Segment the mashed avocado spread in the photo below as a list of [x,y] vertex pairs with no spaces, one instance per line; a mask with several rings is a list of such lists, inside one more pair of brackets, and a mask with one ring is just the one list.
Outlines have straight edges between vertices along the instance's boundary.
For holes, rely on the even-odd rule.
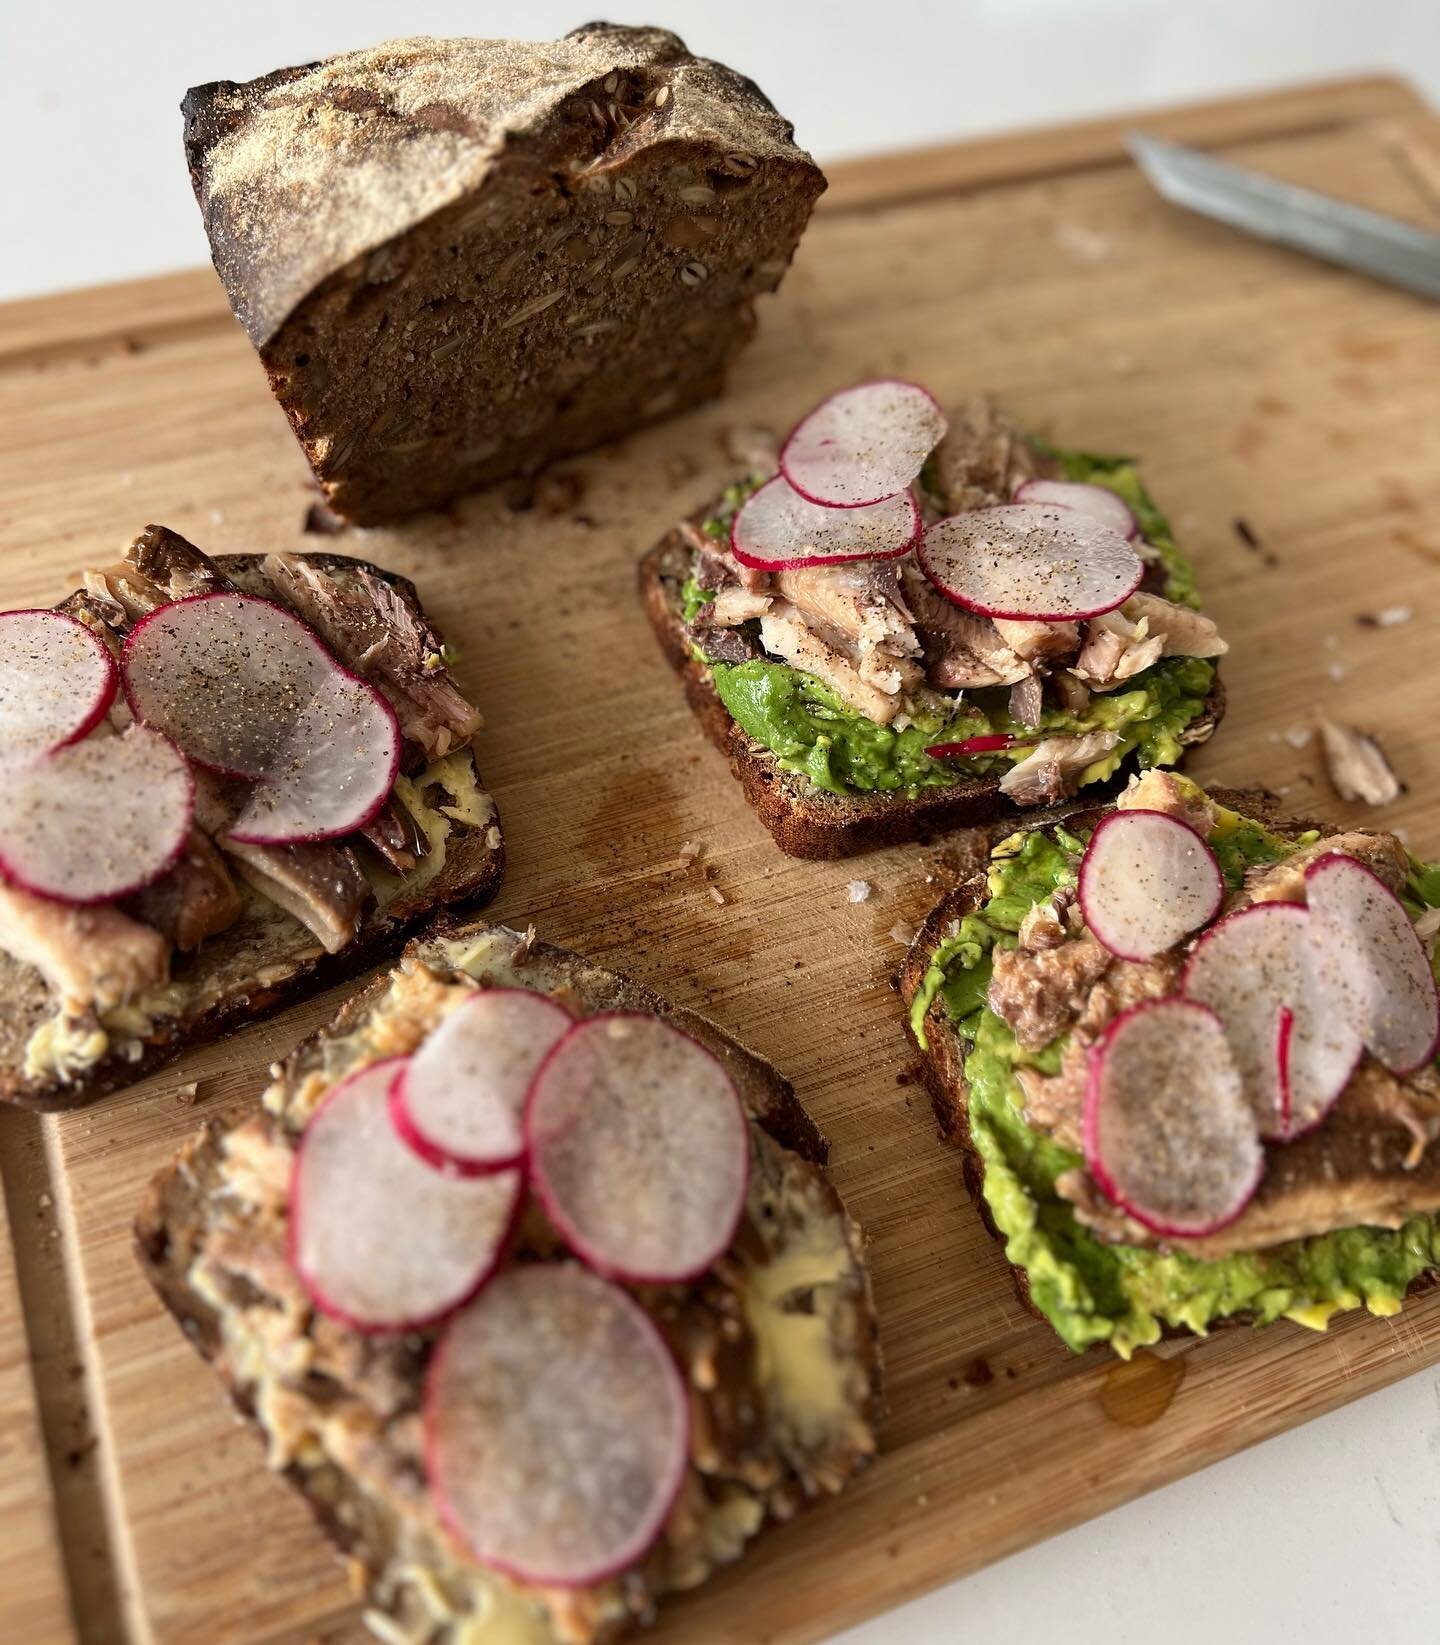
[[[910,796],[978,776],[1001,773],[1029,752],[1028,748],[948,762],[931,759],[925,746],[985,734],[1034,735],[1010,717],[1006,687],[966,692],[955,715],[914,719],[902,729],[877,725],[851,708],[819,680],[784,663],[755,659],[739,664],[709,663],[712,680],[728,711],[746,733],[777,755],[780,765],[835,794],[897,790]],[[1081,784],[1106,780],[1133,751],[1142,767],[1177,764],[1182,750],[1180,734],[1200,712],[1213,682],[1214,665],[1200,658],[1164,658],[1135,677],[1129,690],[1096,695],[1079,715],[1050,705],[1042,713],[1040,731],[1054,736],[1107,728],[1121,736],[1120,744],[1082,773]],[[1192,569],[1176,547],[1167,521],[1152,502],[1130,459],[1041,447],[1060,462],[1065,478],[1105,486],[1119,494],[1135,512],[1144,539],[1157,553],[1166,573],[1166,597],[1195,607],[1199,604]],[[701,529],[717,540],[726,536],[732,515],[759,480],[729,487],[719,510]],[[693,575],[682,587],[682,615],[689,624],[711,595]]]
[[[1204,1333],[1210,1322],[1241,1312],[1263,1325],[1282,1317],[1322,1330],[1334,1312],[1363,1305],[1378,1316],[1396,1313],[1410,1284],[1427,1269],[1440,1268],[1440,1215],[1415,1216],[1395,1231],[1361,1226],[1215,1260],[1103,1243],[1081,1225],[1053,1185],[1081,1159],[1024,1123],[1022,1094],[1012,1070],[1021,1063],[1055,1073],[1064,1047],[1064,1036],[1037,1053],[1022,1052],[1004,1021],[985,1006],[994,947],[1012,946],[1024,913],[1064,884],[1073,884],[1084,839],[1058,828],[1014,836],[997,847],[989,870],[989,901],[962,920],[937,949],[912,1009],[911,1024],[923,1047],[926,1014],[938,996],[955,1031],[967,1042],[968,1119],[972,1144],[985,1164],[984,1195],[1010,1261],[1026,1270],[1032,1299],[1068,1346],[1077,1351],[1104,1341],[1123,1357],[1158,1340],[1165,1325]],[[1238,886],[1247,865],[1279,860],[1297,845],[1222,807],[1211,842],[1230,888]],[[1424,906],[1440,906],[1440,866],[1416,864],[1404,896],[1413,916]]]

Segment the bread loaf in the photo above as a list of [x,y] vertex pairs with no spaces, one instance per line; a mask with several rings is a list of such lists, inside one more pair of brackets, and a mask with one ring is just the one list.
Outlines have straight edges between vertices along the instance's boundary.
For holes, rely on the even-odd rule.
[[592,24],[554,42],[408,39],[239,82],[194,87],[184,101],[186,155],[218,272],[333,509],[359,524],[392,519],[629,431],[718,392],[728,362],[754,331],[753,298],[779,285],[824,178],[755,84],[720,64],[694,57],[666,30]]

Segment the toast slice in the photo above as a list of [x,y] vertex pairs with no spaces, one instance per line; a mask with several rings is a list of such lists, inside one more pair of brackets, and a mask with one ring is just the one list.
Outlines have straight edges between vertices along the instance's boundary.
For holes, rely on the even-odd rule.
[[[1046,900],[1054,859],[1026,864],[1022,841],[1054,830],[1045,823],[996,844],[990,869],[946,894],[918,930],[898,980],[943,1138],[960,1152],[964,1183],[989,1232],[1004,1245],[1020,1300],[1076,1350],[1104,1341],[1123,1356],[1159,1338],[1237,1323],[1267,1324],[1281,1317],[1320,1330],[1337,1310],[1365,1306],[1374,1314],[1394,1314],[1407,1294],[1431,1285],[1440,1266],[1440,1082],[1433,1067],[1400,1080],[1366,1056],[1322,1124],[1291,1142],[1267,1146],[1265,1179],[1238,1221],[1212,1238],[1159,1240],[1108,1203],[1084,1170],[1075,1128],[1086,1047],[1119,1010],[1141,998],[1173,994],[1176,972],[1113,961],[1102,980],[1081,979],[1069,1007],[1057,1005],[1061,1031],[1042,1053],[1021,1052],[1011,1022],[1017,996],[998,1001],[1007,1017],[992,1010],[986,943],[1015,929],[1024,910]],[[1415,910],[1440,900],[1440,878],[1409,860],[1395,837],[1371,831],[1338,831],[1285,815],[1264,791],[1216,790],[1208,796],[1221,831],[1251,855],[1243,876],[1221,850],[1231,907],[1252,893],[1273,898],[1286,857],[1328,850],[1394,862]],[[1174,797],[1201,794],[1183,779],[1151,772],[1120,799],[1163,810]],[[1062,820],[1074,847],[1115,806],[1075,809]],[[1006,902],[987,935],[986,909],[997,889]],[[1032,991],[1028,1008],[1045,1012],[1058,996]]]
[[[139,1258],[161,1298],[267,1443],[270,1461],[302,1492],[336,1545],[363,1571],[370,1616],[379,1637],[449,1643],[489,1636],[482,1615],[522,1645],[591,1645],[648,1619],[666,1592],[695,1585],[736,1557],[771,1519],[785,1519],[808,1499],[840,1490],[873,1451],[881,1371],[862,1236],[820,1171],[825,1145],[786,1081],[702,1017],[669,1007],[644,987],[568,952],[506,929],[451,916],[408,946],[399,967],[355,995],[334,1021],[277,1066],[259,1112],[227,1128],[206,1127],[150,1187],[136,1223]],[[422,1480],[418,1408],[436,1329],[395,1336],[361,1335],[313,1312],[285,1257],[290,1170],[298,1135],[323,1094],[348,1073],[382,1057],[413,1051],[455,989],[522,986],[556,996],[580,1016],[616,1009],[662,1016],[713,1052],[731,1075],[749,1120],[753,1160],[746,1212],[728,1253],[697,1281],[628,1289],[659,1326],[686,1375],[693,1410],[690,1467],[660,1539],[636,1565],[592,1587],[538,1590],[476,1565],[441,1528]],[[519,1228],[515,1251],[521,1260],[555,1257],[557,1240],[532,1203]]]
[[[665,657],[682,681],[688,703],[712,742],[725,754],[746,798],[785,853],[806,859],[839,858],[1024,814],[1024,808],[1061,801],[1072,791],[1079,772],[1008,794],[1011,755],[989,755],[943,768],[938,761],[926,761],[923,785],[864,791],[841,779],[836,790],[820,786],[801,768],[794,748],[778,753],[739,724],[716,687],[715,664],[776,661],[753,635],[754,622],[722,628],[704,622],[704,609],[687,622],[686,606],[701,578],[734,580],[736,568],[724,553],[729,518],[746,492],[773,466],[769,450],[758,453],[752,477],[665,535],[641,560],[638,574],[640,597]],[[951,430],[928,464],[920,498],[926,519],[1007,500],[1025,477],[1079,477],[1125,495],[1157,549],[1141,591],[1183,603],[1187,617],[1195,596],[1189,570],[1128,460],[1059,452],[1028,441],[987,402],[967,401],[950,415]],[[1190,710],[1170,740],[1168,759],[1211,737],[1224,713],[1224,688],[1214,666],[1204,663]],[[1086,784],[1086,792],[1103,796],[1122,787],[1126,777],[1153,757],[1124,741],[1125,759],[1104,779]],[[990,706],[990,728],[1027,735],[1004,706]],[[924,582],[919,578],[893,587],[903,616]],[[812,622],[815,636],[843,645],[824,614]],[[825,580],[855,569],[842,565],[806,574]],[[1105,691],[1148,686],[1145,675]],[[928,630],[917,628],[929,651]],[[1038,665],[1048,681],[1049,663]],[[902,669],[914,658],[898,657]]]
[[[398,952],[408,936],[447,905],[479,906],[495,895],[504,869],[504,845],[497,811],[477,772],[468,735],[480,718],[460,695],[440,657],[441,644],[409,580],[359,559],[327,552],[289,556],[231,555],[209,558],[166,528],[151,526],[118,565],[94,573],[60,607],[117,643],[156,591],[174,598],[215,581],[269,598],[298,612],[333,645],[363,650],[381,629],[423,643],[436,665],[414,689],[433,693],[426,702],[406,698],[405,814],[424,835],[423,858],[379,837],[373,829],[327,846],[266,849],[227,860],[239,917],[170,954],[162,982],[129,991],[103,1009],[79,1010],[61,1003],[55,982],[7,947],[26,948],[7,898],[0,918],[0,1099],[45,1112],[76,1107],[133,1082],[194,1046],[349,977]],[[160,901],[125,900],[125,919],[110,909],[65,909],[65,945],[103,943],[110,920],[147,938],[171,916]],[[341,883],[354,921],[325,928],[331,875]],[[399,696],[383,665],[354,659],[391,698]],[[309,926],[275,898],[309,917]]]

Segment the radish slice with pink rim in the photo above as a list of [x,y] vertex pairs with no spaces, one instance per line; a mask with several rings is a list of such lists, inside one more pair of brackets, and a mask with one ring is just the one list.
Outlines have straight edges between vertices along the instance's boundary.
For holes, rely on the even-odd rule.
[[907,490],[870,505],[843,509],[826,507],[807,501],[778,474],[757,489],[738,510],[731,524],[731,547],[736,559],[750,567],[772,571],[905,556],[915,544],[922,525],[917,499]]
[[904,490],[919,474],[929,454],[945,435],[948,423],[935,398],[917,384],[897,379],[877,379],[837,392],[826,399],[797,424],[780,449],[779,471],[802,498],[829,508],[852,508],[870,505]]
[[103,721],[115,697],[119,673],[104,641],[78,620],[55,609],[0,611],[0,760],[45,753],[82,740]]
[[1184,995],[1213,1009],[1221,1021],[1261,1134],[1273,1140],[1288,1140],[1320,1123],[1345,1087],[1361,1054],[1362,1043],[1343,1018],[1327,1006],[1312,959],[1311,917],[1302,905],[1278,901],[1250,905],[1220,921],[1200,938],[1187,964],[1183,982]]
[[951,602],[982,615],[1017,620],[1070,621],[1095,616],[1120,606],[1138,588],[1145,567],[1121,534],[1080,511],[1024,503],[969,510],[936,522],[924,534],[916,550],[918,564],[929,581]]
[[527,1092],[544,1058],[574,1024],[574,1017],[553,998],[529,990],[492,988],[478,992],[450,1012],[398,1072],[391,1091],[392,1118],[402,1139],[432,1165],[464,1174],[483,1174],[518,1163],[524,1152],[522,1120]]
[[653,1321],[624,1291],[575,1264],[518,1265],[497,1278],[476,1301],[451,1321],[429,1366],[424,1393],[425,1466],[431,1494],[447,1527],[475,1560],[522,1583],[554,1587],[585,1587],[624,1572],[644,1555],[660,1535],[685,1478],[689,1461],[689,1400],[678,1367]]
[[1207,1008],[1187,999],[1147,1000],[1118,1016],[1090,1051],[1083,1128],[1084,1157],[1088,1170],[1106,1196],[1142,1225],[1165,1237],[1192,1238],[1213,1234],[1238,1219],[1253,1196],[1264,1170],[1264,1151],[1219,1019]]
[[467,1178],[443,1174],[424,1162],[402,1141],[389,1120],[389,1093],[401,1060],[392,1058],[369,1065],[336,1084],[315,1112],[299,1142],[292,1174],[289,1229],[291,1261],[318,1309],[363,1332],[410,1330],[432,1322],[469,1300],[492,1274],[503,1253],[521,1199],[522,1179],[518,1170]]
[[225,592],[192,596],[157,609],[138,623],[126,641],[121,662],[123,688],[135,717],[170,736],[193,761],[221,773],[250,779],[255,783],[229,832],[237,841],[263,845],[332,839],[366,825],[384,804],[398,768],[402,738],[392,709],[377,689],[342,667],[300,620],[267,600]]
[[1395,894],[1364,864],[1337,852],[1319,858],[1307,866],[1305,880],[1313,940],[1312,951],[1323,995],[1377,1059],[1398,1076],[1414,1073],[1433,1059],[1440,1036],[1440,1002],[1430,961],[1407,913]]
[[0,785],[0,878],[42,897],[75,905],[109,902],[147,886],[165,874],[180,857],[191,829],[194,793],[192,779],[184,758],[168,740],[146,727],[133,726],[121,735],[96,735],[32,760],[5,767]]
[[1005,751],[1017,746],[1030,746],[1040,738],[1021,739],[1012,734],[1000,733],[990,733],[925,747],[926,754],[933,758],[942,759]]
[[577,1024],[550,1054],[534,1081],[525,1109],[525,1131],[532,1182],[548,1216],[569,1246],[598,1272],[637,1283],[666,1283],[688,1279],[705,1271],[730,1244],[745,1204],[749,1165],[749,1129],[733,1082],[717,1058],[685,1034],[654,1016],[609,1012]]
[[1078,899],[1087,925],[1099,942],[1119,958],[1139,962],[1153,959],[1214,918],[1223,903],[1224,881],[1213,851],[1193,828],[1172,815],[1139,808],[1113,812],[1097,825],[1086,848],[1078,874]]
[[1013,502],[1072,509],[1086,514],[1110,527],[1127,540],[1132,540],[1139,536],[1139,525],[1133,511],[1118,494],[1106,487],[1080,482],[1029,479],[1021,482],[1013,493]]

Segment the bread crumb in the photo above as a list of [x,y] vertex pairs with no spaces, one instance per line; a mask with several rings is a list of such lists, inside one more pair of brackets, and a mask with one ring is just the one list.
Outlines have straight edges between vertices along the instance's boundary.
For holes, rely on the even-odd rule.
[[1054,231],[1055,239],[1060,246],[1083,261],[1092,263],[1102,261],[1110,255],[1114,245],[1111,238],[1081,224],[1062,220],[1056,223]]
[[702,847],[698,841],[686,841],[680,846],[678,854],[687,864],[691,862],[701,854]]
[[1413,618],[1413,609],[1408,605],[1401,604],[1384,608],[1374,613],[1363,613],[1355,619],[1361,626],[1384,628],[1403,625]]
[[1344,800],[1378,806],[1390,803],[1401,794],[1401,787],[1379,743],[1375,738],[1352,727],[1323,719],[1319,723],[1327,772],[1337,794]]
[[712,884],[708,887],[710,896],[715,903],[722,906],[726,904],[728,899],[718,886]]
[[891,927],[888,933],[892,940],[907,947],[913,942],[916,934],[915,928],[910,922],[903,920],[897,920]]
[[873,888],[868,880],[858,879],[847,883],[847,902],[854,904],[864,902],[870,898]]
[[198,1081],[191,1080],[176,1087],[176,1097],[178,1102],[185,1105],[193,1105],[198,1099]]

